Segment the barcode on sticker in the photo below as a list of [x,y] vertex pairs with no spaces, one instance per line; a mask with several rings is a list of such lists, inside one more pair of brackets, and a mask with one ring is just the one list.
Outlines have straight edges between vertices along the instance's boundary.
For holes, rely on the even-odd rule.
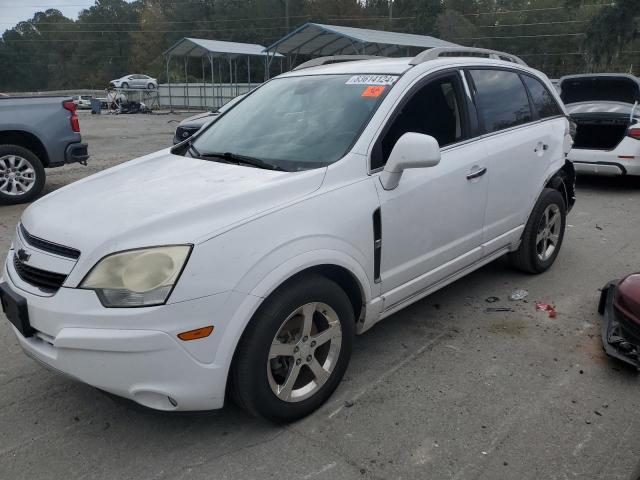
[[393,85],[397,79],[397,76],[391,75],[379,75],[370,74],[366,75],[356,75],[351,77],[346,83],[348,85]]

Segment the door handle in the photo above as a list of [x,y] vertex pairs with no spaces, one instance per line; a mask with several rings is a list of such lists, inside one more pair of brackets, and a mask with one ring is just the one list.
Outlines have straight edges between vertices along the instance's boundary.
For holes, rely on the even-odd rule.
[[478,178],[482,176],[487,172],[487,169],[488,168],[484,167],[471,173],[470,173],[466,176],[467,180],[472,180]]
[[534,150],[535,153],[544,152],[548,150],[549,149],[549,145],[547,144],[539,143],[535,149]]

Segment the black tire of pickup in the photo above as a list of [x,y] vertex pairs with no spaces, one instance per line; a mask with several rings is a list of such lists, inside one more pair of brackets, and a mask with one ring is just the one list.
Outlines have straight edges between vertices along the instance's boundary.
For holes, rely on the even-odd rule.
[[[15,155],[23,158],[32,166],[35,173],[35,182],[31,188],[26,192],[22,194],[11,195],[0,190],[0,203],[5,205],[26,203],[31,201],[41,193],[45,184],[46,174],[41,160],[31,151],[19,145],[5,144],[0,145],[0,162],[4,165],[2,158]],[[0,189],[3,183],[4,177],[0,174]]]

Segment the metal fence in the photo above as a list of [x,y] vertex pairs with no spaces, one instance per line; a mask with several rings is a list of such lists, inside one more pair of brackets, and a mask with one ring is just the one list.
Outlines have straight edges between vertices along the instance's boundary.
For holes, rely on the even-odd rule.
[[222,106],[229,101],[239,95],[247,93],[259,85],[254,83],[250,84],[246,83],[213,85],[209,83],[172,83],[171,85],[163,84],[159,86],[159,100],[162,108],[172,107],[173,108],[205,110]]
[[[209,83],[172,83],[170,87],[166,84],[159,85],[158,93],[159,108],[167,109],[207,110],[221,106],[237,96],[244,94],[257,87],[258,83],[219,84],[213,86]],[[12,92],[10,96],[28,96],[51,95],[69,97],[76,95],[91,95],[96,98],[105,98],[108,93],[104,90],[77,89],[79,90],[67,90],[32,92]],[[151,108],[158,108],[156,103],[144,98],[144,94],[149,95],[156,93],[155,91],[141,90],[127,90],[128,100],[135,101],[144,101]]]

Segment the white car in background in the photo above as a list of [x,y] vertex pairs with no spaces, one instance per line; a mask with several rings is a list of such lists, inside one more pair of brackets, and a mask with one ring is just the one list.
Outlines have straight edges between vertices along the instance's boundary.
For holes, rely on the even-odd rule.
[[159,410],[203,410],[223,407],[228,386],[237,403],[251,413],[275,421],[293,421],[319,408],[340,384],[350,359],[354,337],[403,308],[496,259],[508,254],[514,266],[528,273],[542,273],[552,266],[562,246],[567,214],[574,202],[574,170],[565,157],[571,145],[570,126],[560,99],[548,79],[516,57],[499,52],[461,48],[433,48],[413,58],[392,58],[325,64],[319,59],[268,81],[194,135],[178,145],[103,171],[55,191],[25,209],[6,260],[0,292],[1,303],[22,348],[31,356],[58,371],[109,392]]
[[587,74],[562,77],[559,83],[561,97],[569,114],[577,126],[574,144],[568,158],[573,162],[578,173],[603,175],[640,175],[640,81],[637,77],[621,74]]
[[157,79],[150,77],[146,75],[138,74],[130,74],[132,75],[127,75],[118,79],[110,81],[110,85],[116,88],[129,89],[158,89],[158,83]]
[[72,97],[73,102],[79,110],[80,109],[90,109],[91,107],[91,102],[92,96],[90,95],[76,95]]

